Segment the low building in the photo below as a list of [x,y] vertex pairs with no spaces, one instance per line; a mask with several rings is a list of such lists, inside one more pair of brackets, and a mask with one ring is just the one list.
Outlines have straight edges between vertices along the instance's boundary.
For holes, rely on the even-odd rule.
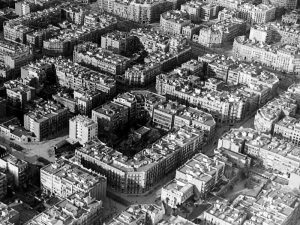
[[103,220],[103,203],[90,196],[86,193],[79,192],[73,194],[58,202],[58,203],[39,214],[24,224],[27,225],[38,225],[56,222],[62,225],[73,224],[83,225],[86,224],[100,225]]
[[98,124],[91,119],[85,116],[79,115],[75,117],[74,117],[69,120],[69,138],[75,141],[77,141],[82,145],[92,140],[98,136]]
[[78,192],[84,193],[97,200],[104,200],[106,196],[106,189],[107,183],[105,177],[99,174],[94,173],[74,163],[73,159],[67,160],[61,159],[42,168],[41,169],[41,186],[42,190],[46,193],[52,194],[60,198],[67,198],[74,194]]
[[35,135],[37,141],[41,141],[44,140],[50,136],[56,134],[66,128],[68,124],[69,116],[69,111],[65,108],[58,104],[51,101],[45,102],[41,102],[32,109],[28,113],[24,114],[24,128],[31,132]]

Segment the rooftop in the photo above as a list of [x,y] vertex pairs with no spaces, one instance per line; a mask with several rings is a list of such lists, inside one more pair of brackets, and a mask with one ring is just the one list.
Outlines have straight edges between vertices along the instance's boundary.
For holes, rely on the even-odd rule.
[[41,171],[51,174],[60,178],[70,183],[72,183],[72,185],[77,187],[78,189],[83,191],[87,191],[92,188],[100,182],[102,182],[106,179],[105,177],[98,174],[92,172],[84,168],[77,165],[71,160],[60,159],[55,162],[48,165],[42,168]]

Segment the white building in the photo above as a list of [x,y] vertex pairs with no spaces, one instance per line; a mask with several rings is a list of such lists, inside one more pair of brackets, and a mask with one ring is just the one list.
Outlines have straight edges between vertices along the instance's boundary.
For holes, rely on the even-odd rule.
[[78,141],[81,144],[83,144],[97,137],[98,133],[98,127],[97,123],[85,116],[79,115],[75,117],[70,119],[69,122],[69,135],[70,139]]

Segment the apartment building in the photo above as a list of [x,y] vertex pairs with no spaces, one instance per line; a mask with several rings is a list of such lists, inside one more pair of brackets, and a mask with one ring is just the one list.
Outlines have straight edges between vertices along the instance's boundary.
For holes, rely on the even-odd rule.
[[160,21],[160,29],[167,34],[176,35],[180,35],[182,32],[182,28],[185,26],[189,25],[191,22],[191,21],[188,16],[188,14],[182,11],[175,10],[171,10],[161,14]]
[[142,152],[136,154],[133,158],[129,158],[114,150],[108,147],[103,143],[94,141],[81,148],[75,150],[76,161],[85,167],[100,172],[106,176],[108,183],[113,190],[129,194],[142,194],[152,189],[165,175],[174,170],[185,162],[201,149],[203,141],[203,134],[201,130],[189,127],[183,127],[178,130],[171,132],[157,141],[151,146],[142,150]]
[[21,1],[22,2],[16,2],[15,5],[15,12],[18,16],[22,16],[30,13],[30,3]]
[[128,120],[129,122],[133,122],[137,120],[135,119],[138,118],[141,113],[141,102],[137,97],[137,96],[132,93],[128,92],[124,92],[126,93],[120,94],[113,99],[113,102],[123,105],[128,108]]
[[238,13],[239,13],[237,9],[233,9],[223,8],[225,9],[220,10],[218,14],[218,20],[220,21],[234,18],[238,18]]
[[112,219],[107,225],[139,224],[156,224],[163,219],[165,212],[164,208],[159,206],[155,204],[143,204],[141,205],[132,205],[123,211],[117,216]]
[[111,13],[122,18],[143,24],[147,24],[155,22],[159,20],[161,14],[165,12],[174,8],[175,1],[156,0],[135,2],[137,1],[126,1],[120,0],[122,1],[110,0],[97,0],[99,8],[106,12]]
[[185,106],[172,101],[167,101],[156,106],[156,108],[154,108],[152,121],[154,125],[155,126],[159,128],[167,131],[171,130],[174,126],[174,120],[176,115],[185,109]]
[[21,66],[25,65],[33,59],[32,51],[31,51],[30,47],[23,45],[4,40],[0,40],[0,61],[4,63],[8,68],[13,69],[19,70]]
[[101,36],[101,48],[109,50],[116,54],[119,54],[123,55],[129,52],[132,52],[138,49],[133,49],[138,46],[136,46],[136,41],[133,36],[126,32],[115,30],[117,31],[114,31],[105,35]]
[[0,171],[0,199],[2,199],[6,196],[7,192],[7,177],[6,173],[4,173]]
[[216,159],[217,158],[212,159],[205,155],[201,153],[199,153],[189,160],[182,166],[177,169],[175,177],[176,180],[182,180],[188,183],[193,185],[193,191],[196,198],[205,198],[208,193],[215,187],[221,179],[224,174],[225,168],[225,163]]
[[31,87],[27,85],[22,84],[20,81],[16,80],[11,80],[4,83],[4,87],[6,88],[7,100],[7,101],[9,104],[11,106],[19,108],[24,108],[24,107],[27,103],[35,98],[35,88]]
[[86,193],[82,192],[78,192],[71,195],[60,201],[56,204],[37,215],[24,224],[27,225],[38,225],[52,223],[53,220],[62,225],[73,224],[83,225],[86,224],[94,225],[98,225],[102,224],[103,218],[103,203],[90,196]]
[[297,5],[297,1],[295,0],[263,0],[263,3],[268,4],[270,4],[276,7],[277,8],[285,8],[287,10],[291,10],[296,9]]
[[225,20],[221,20],[215,23],[208,27],[205,27],[201,28],[198,36],[194,36],[193,39],[198,41],[198,43],[203,45],[207,47],[221,47],[225,42],[232,41],[235,37],[243,35],[246,33],[246,23],[244,20],[236,18],[232,18],[232,19]]
[[60,29],[59,27],[54,26],[50,24],[47,28],[45,28],[31,32],[31,33],[26,34],[26,44],[31,46],[34,48],[38,49],[42,49],[44,40],[50,39],[54,37],[59,35]]
[[187,69],[191,75],[197,76],[201,77],[199,76],[203,75],[203,63],[198,61],[194,59],[192,59],[188,61],[182,64],[181,63],[181,68],[183,69]]
[[7,104],[7,100],[1,97],[0,98],[0,119],[2,117],[3,119],[6,115],[6,110]]
[[42,168],[41,169],[41,187],[44,192],[49,194],[54,195],[60,198],[67,198],[72,195],[76,193],[80,192],[88,194],[92,198],[99,200],[104,200],[106,196],[106,189],[107,183],[105,177],[99,174],[90,171],[76,164],[73,158],[69,160],[61,159]]
[[189,103],[192,106],[207,110],[215,119],[217,123],[234,123],[244,118],[246,111],[257,107],[258,96],[253,93],[248,93],[243,90],[236,90],[224,91],[213,88],[218,81],[214,79],[209,79],[205,87],[201,86],[199,77],[195,77],[184,74],[178,74],[178,72],[173,72],[168,74],[162,74],[157,76],[156,87],[158,94],[165,95],[174,99]]
[[35,28],[46,26],[50,24],[51,23],[59,22],[61,18],[61,5],[58,5],[58,6],[27,14],[21,17],[16,18],[5,22],[3,25],[4,31],[3,29],[5,39],[8,40],[25,44],[26,42],[26,35],[34,31],[35,30],[29,27],[37,27]]
[[140,90],[135,90],[130,92],[137,97],[136,98],[140,104],[141,108],[141,114],[147,114],[144,116],[151,118],[153,117],[153,113],[155,108],[162,103],[166,101],[166,97],[150,91]]
[[129,107],[115,102],[110,101],[92,110],[92,120],[96,123],[98,123],[98,132],[102,131],[106,132],[113,131],[122,130],[129,121],[128,122],[129,116]]
[[98,47],[98,45],[93,43],[87,43],[81,44],[75,47],[73,55],[73,61],[78,63],[82,63],[93,67],[100,71],[106,72],[111,74],[116,75],[124,74],[129,65],[130,59],[126,57],[116,54],[115,54],[111,51]]
[[181,11],[185,11],[189,16],[189,19],[193,22],[209,21],[217,16],[219,9],[218,5],[210,3],[205,3],[201,1],[197,0],[191,0],[193,1],[189,1],[184,4],[181,5]]
[[135,86],[142,87],[147,85],[151,83],[155,80],[155,78],[161,71],[161,67],[159,63],[153,64],[155,63],[151,63],[147,64],[137,64],[132,67],[127,69],[125,72],[124,79],[125,83],[129,85],[130,86]]
[[233,70],[233,69],[238,67],[239,61],[231,57],[225,57],[224,55],[210,54],[206,54],[198,57],[198,61],[205,63],[207,63],[207,68],[205,72],[206,72],[208,77],[214,77],[222,80],[225,82],[227,82],[229,74],[229,71]]
[[92,108],[93,109],[101,105],[108,97],[98,90],[92,90],[84,88],[79,88],[81,89],[75,89],[73,93],[73,95],[71,95],[66,92],[62,91],[52,96],[55,101],[61,104],[65,107],[72,113],[78,113],[82,115],[90,116],[92,112]]
[[274,182],[269,184],[262,190],[261,194],[254,198],[243,195],[238,196],[234,201],[233,204],[236,208],[244,208],[248,213],[248,215],[253,215],[245,221],[244,225],[250,225],[260,223],[257,221],[267,224],[273,224],[275,220],[279,224],[296,224],[298,220],[299,212],[299,199],[288,186],[282,185],[278,183]]
[[261,63],[266,66],[269,66],[275,69],[286,72],[299,74],[300,70],[300,61],[299,48],[295,46],[291,45],[275,45],[277,44],[270,45],[262,44],[264,43],[253,42],[244,36],[240,36],[234,39],[233,50],[235,57],[240,58],[243,60],[251,62],[257,62]]
[[40,141],[44,140],[50,136],[56,134],[64,129],[68,126],[69,112],[67,108],[63,107],[59,104],[55,103],[52,101],[44,101],[38,103],[34,108],[24,115],[24,128],[34,134],[36,138],[36,141]]
[[297,145],[299,145],[299,135],[300,129],[299,124],[299,120],[295,118],[288,116],[286,116],[282,118],[282,119],[275,123],[274,127],[274,131],[273,133],[275,136],[278,135],[288,140],[294,144]]
[[110,76],[87,68],[71,61],[62,58],[58,58],[52,59],[48,58],[49,62],[50,63],[55,66],[56,76],[57,74],[58,83],[62,86],[73,89],[88,89],[92,91],[96,91],[96,90],[100,91],[104,98],[104,99],[112,97],[116,94],[116,80]]
[[216,128],[216,124],[215,120],[212,116],[212,115],[196,108],[191,107],[187,107],[182,111],[180,111],[175,115],[174,120],[174,127],[177,128],[183,126],[190,126],[200,128],[204,133],[204,140],[205,142],[209,142],[212,138]]
[[244,150],[246,154],[254,158],[259,160],[264,167],[272,169],[276,171],[279,171],[284,174],[288,174],[292,172],[300,167],[300,163],[299,158],[300,149],[290,142],[283,139],[280,139],[275,137],[271,137],[266,135],[262,135],[244,144],[246,145]]
[[26,161],[18,159],[14,156],[10,154],[8,154],[1,158],[0,159],[0,168],[1,168],[8,172],[13,178],[13,185],[15,185],[17,187],[23,187],[28,181],[28,164]]
[[238,8],[239,14],[239,18],[243,19],[249,23],[252,24],[256,23],[259,24],[264,24],[275,19],[275,15],[276,7],[272,5],[268,4],[270,5],[263,4],[255,5],[251,3],[244,3]]
[[[63,55],[66,56],[70,56],[73,52],[75,46],[83,42],[93,42],[100,43],[101,35],[111,31],[111,30],[115,29],[117,22],[116,18],[112,16],[106,14],[102,14],[89,14],[85,16],[83,25],[72,25],[72,29],[67,26],[60,31],[59,35],[55,36],[52,38],[43,41],[43,51],[46,55],[53,56]],[[64,22],[65,25],[68,25],[68,23]]]
[[69,138],[75,141],[77,141],[82,145],[92,140],[98,136],[98,124],[91,119],[86,116],[78,115],[69,120]]
[[208,222],[213,221],[209,224],[215,225],[217,224],[224,225],[225,225],[233,223],[236,225],[242,225],[246,224],[244,223],[247,218],[247,211],[244,209],[238,209],[227,203],[223,202],[219,202],[214,204],[207,210],[201,215],[201,219],[203,219],[203,221]]
[[277,98],[269,102],[258,110],[255,116],[254,122],[254,126],[256,130],[267,133],[273,133],[275,123],[279,121],[282,117],[287,116],[294,116],[296,113],[297,108],[296,101],[288,95],[283,94]]
[[295,24],[300,24],[300,16],[297,10],[292,10],[294,11],[290,11],[283,15],[282,16],[282,22],[286,24],[297,25]]
[[158,31],[150,28],[136,28],[138,29],[133,29],[130,31],[130,35],[137,37],[147,52],[154,52],[158,51],[167,52],[169,49],[169,44],[170,36],[169,36]]
[[0,212],[1,210],[0,219],[1,223],[9,225],[18,224],[19,224],[20,220],[20,216],[19,212],[15,210],[7,205],[1,202],[0,203]]
[[287,94],[288,93],[295,99],[298,106],[300,106],[300,85],[299,83],[295,83],[291,85],[290,85],[287,90]]
[[300,40],[300,30],[298,26],[296,25],[291,25],[283,23],[274,22],[270,22],[266,24],[258,24],[251,27],[249,39],[258,42],[268,43],[267,44],[279,42],[283,44],[295,45],[297,46]]

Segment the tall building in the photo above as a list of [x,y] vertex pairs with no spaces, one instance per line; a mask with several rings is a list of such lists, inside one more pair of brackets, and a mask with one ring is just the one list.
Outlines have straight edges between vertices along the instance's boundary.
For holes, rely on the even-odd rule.
[[122,130],[128,122],[129,109],[127,106],[120,104],[116,102],[108,102],[92,110],[92,120],[96,123],[98,124],[98,129],[99,133],[103,131],[106,132],[113,131]]
[[45,101],[39,103],[34,109],[29,111],[28,113],[24,114],[24,128],[27,130],[32,132],[36,136],[36,141],[40,141],[44,140],[50,136],[56,134],[60,131],[66,128],[69,118],[69,111],[65,108],[60,105],[55,103],[51,101]]
[[82,145],[90,141],[98,136],[98,124],[91,119],[85,116],[79,115],[74,117],[69,120],[69,138],[75,141],[77,141]]
[[6,99],[5,99],[1,97],[0,98],[0,118],[4,118],[6,115],[7,102]]
[[169,102],[165,102],[158,105],[154,109],[152,120],[153,124],[161,129],[168,131],[172,129],[174,126],[174,124],[175,116],[186,108],[184,105],[178,104],[178,102],[168,101]]
[[103,200],[106,196],[106,188],[107,184],[106,182],[106,178],[100,174],[94,173],[74,163],[73,159],[67,160],[61,159],[42,168],[41,169],[41,186],[42,190],[46,193],[52,194],[60,198],[67,198],[76,193],[81,192],[87,194],[91,197],[97,200]]
[[119,31],[114,31],[110,33],[108,33],[105,35],[101,36],[101,48],[109,50],[116,54],[120,54],[123,55],[129,52],[132,52],[138,49],[132,49],[137,46],[135,46],[135,41],[134,37],[129,34],[130,33]]
[[28,181],[28,164],[26,161],[18,159],[14,156],[10,154],[0,158],[0,168],[1,168],[8,172],[13,178],[14,185],[17,187],[23,187]]
[[6,196],[7,192],[7,177],[6,173],[2,173],[0,170],[0,200],[4,198]]
[[24,108],[28,102],[34,99],[35,97],[35,88],[31,87],[27,85],[22,84],[20,81],[16,80],[10,80],[4,84],[5,89],[6,87],[7,101],[10,105],[11,106],[19,108]]
[[54,221],[62,225],[74,224],[81,225],[87,224],[94,225],[98,225],[102,224],[103,218],[103,202],[97,200],[86,193],[78,192],[73,194],[58,202],[58,203],[39,214],[24,224],[27,225],[41,225],[52,224]]

